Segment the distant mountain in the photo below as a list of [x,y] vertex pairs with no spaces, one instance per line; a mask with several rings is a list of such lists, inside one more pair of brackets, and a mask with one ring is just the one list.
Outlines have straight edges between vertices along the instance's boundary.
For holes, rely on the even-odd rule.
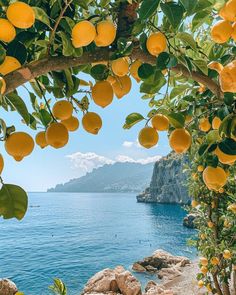
[[54,188],[49,189],[48,192],[133,192],[138,193],[143,190],[148,186],[149,186],[153,171],[154,163],[145,164],[126,162],[118,162],[113,164],[108,164],[96,169],[82,177],[75,179],[73,179],[68,182],[64,184],[59,184]]

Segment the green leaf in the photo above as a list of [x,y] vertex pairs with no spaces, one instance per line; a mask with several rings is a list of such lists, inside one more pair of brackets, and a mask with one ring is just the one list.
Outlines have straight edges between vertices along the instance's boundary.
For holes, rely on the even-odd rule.
[[44,9],[37,7],[32,7],[35,13],[35,18],[46,25],[50,28],[50,21],[48,16]]
[[138,69],[138,75],[140,78],[140,79],[144,80],[149,78],[154,72],[154,70],[153,66],[147,63],[145,63],[141,65]]
[[1,65],[4,61],[6,56],[6,51],[2,45],[0,43],[0,63]]
[[25,102],[21,99],[21,97],[17,95],[18,94],[11,92],[13,93],[8,94],[6,97],[8,101],[22,117],[27,125],[29,125],[30,121],[30,118],[29,113],[26,106]]
[[171,125],[175,128],[183,128],[184,126],[185,121],[185,117],[181,114],[177,113],[171,113],[166,116],[170,119],[169,120]]
[[197,66],[198,69],[202,71],[205,75],[208,75],[208,69],[206,61],[202,60],[193,60],[192,63],[196,66]]
[[162,70],[166,69],[168,63],[170,59],[170,55],[166,52],[163,52],[158,55],[156,63],[157,69]]
[[166,16],[173,28],[173,29],[177,30],[182,20],[184,12],[184,10],[183,6],[177,3],[173,2],[168,2],[164,3],[161,3],[161,8],[163,12]]
[[192,22],[192,30],[194,31],[204,23],[205,21],[209,16],[209,12],[207,11],[202,11],[194,15]]
[[132,113],[126,117],[126,120],[124,125],[123,126],[124,129],[129,129],[134,125],[143,120],[144,120],[144,118],[141,114],[137,113]]
[[21,65],[24,64],[27,59],[27,50],[25,46],[20,42],[16,40],[15,40],[8,44],[7,51],[7,55],[15,57],[21,64]]
[[193,36],[185,32],[179,32],[176,37],[181,40],[181,41],[187,45],[189,45],[192,49],[196,51],[197,49],[197,45],[193,37],[191,37]]
[[171,92],[170,95],[170,99],[172,99],[177,96],[181,94],[187,89],[190,87],[187,85],[179,85],[175,87],[174,87]]
[[74,48],[71,41],[70,37],[65,33],[61,31],[57,34],[61,37],[63,50],[62,51],[63,55],[66,56],[72,56],[74,53]]
[[54,280],[54,284],[51,286],[49,286],[49,290],[50,290],[56,295],[67,295],[67,289],[65,285],[62,280],[58,279],[60,278],[55,278]]
[[202,144],[199,149],[198,152],[199,156],[205,155],[203,154],[208,150],[209,146],[209,144]]
[[232,140],[234,139],[227,138],[226,139],[222,141],[222,142],[218,144],[219,149],[224,153],[230,155],[236,155],[236,141]]
[[156,11],[157,13],[157,9],[160,2],[160,0],[143,0],[139,11],[139,18],[142,20],[146,20]]
[[24,216],[27,210],[28,204],[28,198],[26,193],[21,187],[11,184],[3,184],[3,185],[0,191],[0,216],[3,216],[4,219],[17,218],[15,219],[21,220]]
[[192,15],[194,12],[194,8],[195,10],[198,1],[196,0],[180,0],[181,3],[184,7],[188,15]]
[[46,128],[52,120],[52,117],[48,111],[44,109],[41,109],[39,112],[39,117],[42,123]]
[[2,119],[0,119],[0,132],[3,136],[5,138],[7,130],[7,127],[5,121]]
[[104,80],[108,77],[109,73],[109,70],[106,65],[99,64],[94,66],[91,69],[90,73],[92,77],[96,80]]

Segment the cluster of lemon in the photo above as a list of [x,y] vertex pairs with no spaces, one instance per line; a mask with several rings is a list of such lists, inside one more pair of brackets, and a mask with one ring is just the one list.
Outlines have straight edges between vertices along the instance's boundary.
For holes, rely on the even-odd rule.
[[[60,100],[53,105],[52,111],[55,121],[51,123],[45,131],[41,131],[36,135],[35,140],[36,144],[43,148],[50,146],[57,149],[64,147],[68,143],[69,137],[69,132],[76,131],[79,127],[79,121],[73,114],[73,105],[69,101],[65,100]],[[6,152],[10,155],[17,161],[21,161],[25,157],[31,154],[34,148],[34,141],[32,137],[28,134],[24,132],[13,132],[6,138],[5,143],[5,148]],[[87,112],[82,119],[82,124],[84,129],[88,132],[96,135],[102,126],[102,121],[99,115],[95,113],[91,112]],[[0,174],[1,174],[4,164],[2,156],[0,154]]]
[[[168,117],[162,114],[157,114],[152,117],[151,122],[151,126],[147,126],[142,129],[141,130],[139,134],[138,138],[140,145],[141,145],[146,148],[150,148],[154,146],[158,143],[159,137],[158,132],[161,131],[168,131],[169,129],[169,121]],[[187,152],[191,145],[192,139],[191,134],[184,128],[178,128],[173,130],[170,134],[169,139],[169,143],[171,147],[175,152],[179,154]]]
[[13,41],[16,36],[16,31],[15,27],[21,29],[27,29],[33,26],[35,22],[35,14],[33,9],[27,4],[23,2],[17,1],[17,2],[10,4],[6,12],[7,19],[0,18],[0,40],[7,43]]
[[[208,272],[209,271],[209,267],[213,267],[217,268],[220,263],[220,259],[217,257],[215,256],[208,260],[206,257],[200,257],[199,261],[201,274],[202,273],[205,276]],[[222,254],[223,259],[228,260],[229,260],[232,258],[232,254],[229,250],[225,249]],[[199,280],[198,283],[198,285],[201,289],[205,284],[203,280]],[[207,286],[206,286],[209,292],[212,292],[212,288],[210,283],[208,283]]]
[[[18,1],[9,5],[6,12],[7,19],[0,18],[0,41],[8,43],[14,40],[16,36],[16,31],[15,27],[21,29],[27,29],[33,26],[35,22],[35,14],[33,8],[27,4],[23,2]],[[6,56],[4,61],[0,66],[0,74],[4,76],[13,71],[21,67],[20,62],[14,57],[10,56]],[[2,94],[6,91],[6,86],[5,82],[3,78],[1,78],[1,86],[0,93]]]
[[[203,178],[204,182],[209,189],[214,191],[223,192],[223,188],[227,182],[228,173],[222,168],[218,166],[219,167],[213,168],[215,167],[206,167],[205,169],[201,169],[202,165],[201,167],[198,167],[198,172],[202,172],[203,170]],[[201,119],[199,125],[199,129],[204,132],[208,132],[212,129],[214,129],[210,132],[213,132],[214,137],[216,137],[220,140],[221,139],[218,130],[219,129],[222,122],[220,118],[216,116],[216,117],[213,118],[212,123],[210,123],[208,118],[206,117]],[[219,162],[223,164],[232,165],[235,163],[236,159],[236,155],[232,155],[226,154],[217,146],[218,147],[214,150],[214,154],[218,156]]]
[[87,20],[83,20],[75,25],[72,30],[72,43],[75,48],[84,47],[82,46],[87,46],[93,42],[95,42],[96,46],[99,47],[106,47],[112,44],[114,41],[116,37],[116,27],[114,23],[112,21],[108,20],[104,20],[99,22],[95,27],[93,23]]
[[227,42],[232,37],[235,42],[236,40],[236,1],[234,0],[229,0],[222,8],[219,12],[219,16],[224,20],[222,20],[218,22],[212,27],[211,32],[211,36],[214,41],[215,42],[221,44]]

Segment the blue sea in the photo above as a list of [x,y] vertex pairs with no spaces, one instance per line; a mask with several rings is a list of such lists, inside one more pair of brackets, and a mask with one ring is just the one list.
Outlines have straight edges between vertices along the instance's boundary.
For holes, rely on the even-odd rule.
[[[13,280],[21,291],[25,292],[25,295],[49,295],[48,287],[56,276],[60,278],[67,284],[69,291],[69,295],[78,295],[86,282],[95,273],[105,268],[120,265],[130,269],[133,262],[149,255],[157,249],[164,249],[176,255],[184,255],[194,259],[196,253],[194,249],[186,245],[186,240],[195,234],[195,231],[182,227],[182,220],[186,213],[179,205],[144,204],[137,203],[134,194],[70,193],[29,193],[29,209],[23,221],[11,220],[0,220],[1,229],[0,250],[0,277],[7,277]],[[137,275],[143,283],[151,278],[146,275]]]

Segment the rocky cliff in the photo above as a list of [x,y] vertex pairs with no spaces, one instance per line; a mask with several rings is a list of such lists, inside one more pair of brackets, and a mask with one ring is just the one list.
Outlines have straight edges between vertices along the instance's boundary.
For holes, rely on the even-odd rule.
[[155,163],[152,177],[150,185],[144,192],[137,196],[137,202],[158,203],[169,203],[186,204],[190,202],[190,198],[188,195],[188,191],[186,186],[187,176],[185,172],[183,172],[185,163],[187,164],[187,157],[178,156],[172,153],[165,157],[161,158],[160,160]]

